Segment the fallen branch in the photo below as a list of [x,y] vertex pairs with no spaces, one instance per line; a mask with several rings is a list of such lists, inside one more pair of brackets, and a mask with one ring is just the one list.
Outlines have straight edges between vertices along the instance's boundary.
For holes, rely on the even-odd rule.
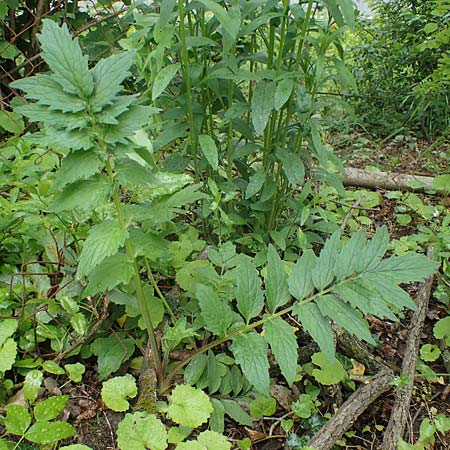
[[331,450],[336,443],[355,421],[367,408],[372,403],[380,396],[390,388],[390,384],[394,378],[393,372],[388,369],[381,372],[365,384],[360,386],[341,407],[338,411],[313,437],[308,445],[318,450]]
[[420,191],[433,189],[433,177],[395,173],[391,172],[371,171],[363,169],[351,168],[344,169],[343,185],[361,187],[374,189],[379,188],[390,190],[397,190]]
[[[414,385],[414,377],[420,341],[420,337],[425,320],[434,277],[430,276],[425,282],[421,284],[417,296],[417,308],[412,318],[404,355],[402,367],[402,375],[409,380],[407,384],[400,388],[396,392],[396,398],[392,410],[389,422],[386,428],[383,438],[382,450],[397,450],[398,442],[403,435],[410,408],[410,403]],[[427,253],[430,258],[433,252],[430,248]]]

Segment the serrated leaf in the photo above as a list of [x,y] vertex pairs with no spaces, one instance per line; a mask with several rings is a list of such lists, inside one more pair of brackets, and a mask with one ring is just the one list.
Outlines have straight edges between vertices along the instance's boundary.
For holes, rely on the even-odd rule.
[[77,181],[81,179],[87,179],[99,171],[100,167],[103,163],[94,151],[84,152],[86,151],[77,151],[71,153],[63,159],[55,180],[51,189],[56,190],[60,189],[66,185]]
[[338,281],[355,272],[359,268],[361,259],[365,257],[365,251],[366,237],[365,230],[362,229],[353,234],[351,238],[344,245],[338,256],[335,258],[334,273]]
[[94,86],[92,75],[88,68],[88,57],[82,54],[77,38],[73,39],[65,23],[60,28],[56,22],[45,18],[42,22],[42,33],[38,35],[42,51],[42,57],[51,69],[60,78],[66,92],[78,94],[82,97],[87,97],[92,93]]
[[157,450],[165,450],[167,447],[167,433],[165,427],[155,415],[144,412],[136,412],[132,414],[126,414],[125,418],[120,423],[117,430],[117,441],[118,447],[122,450],[144,450],[148,449]]
[[315,303],[310,302],[305,304],[298,304],[294,305],[293,311],[297,316],[302,326],[311,336],[318,345],[322,352],[326,354],[331,359],[335,357],[334,338],[333,332],[329,321],[321,313],[318,307]]
[[34,408],[34,416],[37,421],[46,421],[54,419],[60,414],[65,407],[68,401],[69,396],[65,395],[57,396],[51,397],[37,403]]
[[267,344],[262,336],[254,332],[249,333],[234,337],[232,340],[231,350],[235,358],[237,364],[239,364],[244,374],[248,380],[254,387],[256,391],[268,395],[269,391],[269,366],[267,352]]
[[293,152],[284,149],[276,152],[276,156],[281,163],[282,169],[288,180],[291,185],[300,184],[304,183],[305,173],[305,168],[303,163],[299,155]]
[[288,279],[289,292],[298,300],[301,300],[308,296],[312,291],[314,287],[312,279],[312,274],[318,258],[317,258],[312,250],[306,250],[292,269]]
[[237,401],[225,399],[220,400],[224,407],[225,413],[239,424],[247,426],[252,426],[252,420],[249,414],[241,407]]
[[195,428],[206,422],[212,413],[213,409],[208,397],[204,392],[191,386],[185,385],[177,385],[171,395],[171,400],[168,409],[168,413],[174,422],[186,427]]
[[277,83],[275,91],[274,100],[274,107],[278,112],[288,100],[292,92],[294,84],[294,80],[290,78],[284,78]]
[[109,195],[111,190],[110,184],[106,177],[98,175],[90,179],[78,181],[67,186],[56,197],[47,209],[50,212],[60,212],[70,210],[83,209],[88,210],[104,203]]
[[101,391],[101,396],[106,406],[114,411],[127,411],[129,408],[129,404],[126,398],[134,398],[137,394],[137,386],[134,377],[129,374],[123,376],[115,377],[104,382]]
[[266,295],[267,303],[271,312],[274,312],[277,308],[286,304],[290,299],[290,295],[287,281],[288,277],[282,261],[274,247],[269,243],[268,252],[267,277],[265,281]]
[[25,105],[16,107],[15,110],[26,117],[32,122],[40,122],[46,125],[59,129],[65,129],[69,131],[76,129],[85,128],[88,124],[88,116],[82,112],[74,113],[63,113],[60,111],[49,110],[47,106],[36,103],[31,103]]
[[32,419],[26,407],[19,405],[15,404],[11,404],[6,406],[6,416],[4,420],[4,424],[7,432],[13,434],[20,436],[24,435],[30,424]]
[[85,101],[75,95],[70,94],[64,91],[62,86],[58,82],[53,75],[45,74],[38,74],[32,77],[23,78],[12,83],[10,85],[16,89],[20,89],[26,93],[25,98],[32,100],[37,100],[40,105],[48,106],[51,109],[74,113],[82,111],[85,111],[87,105]]
[[257,84],[252,96],[251,105],[251,116],[253,125],[257,136],[262,135],[268,122],[272,109],[274,108],[275,98],[276,83],[272,81],[262,80],[257,83]]
[[38,370],[32,370],[26,374],[24,382],[24,393],[25,399],[32,403],[36,400],[37,396],[39,393],[43,379],[43,373]]
[[253,418],[260,419],[265,416],[272,416],[276,411],[277,406],[275,398],[265,395],[257,395],[255,399],[250,403],[250,413]]
[[212,167],[213,171],[218,169],[218,151],[214,140],[208,135],[202,134],[198,136],[200,147],[208,163]]
[[147,186],[153,183],[155,183],[156,179],[154,175],[146,168],[137,162],[129,159],[124,159],[116,162],[115,167],[117,174],[117,179],[119,183],[125,186]]
[[96,225],[90,229],[86,240],[85,240],[79,261],[77,273],[77,278],[80,279],[88,274],[106,258],[113,255],[123,246],[125,241],[128,237],[128,231],[121,226],[117,221],[110,220],[106,220]]
[[46,421],[39,421],[33,424],[26,434],[26,439],[37,444],[47,445],[70,437],[76,434],[76,429],[71,425],[65,422],[59,421],[50,422]]
[[16,134],[20,133],[24,129],[24,125],[23,120],[19,114],[15,112],[3,110],[0,110],[0,128],[12,133]]
[[191,261],[185,264],[182,268],[177,271],[176,281],[181,288],[186,291],[193,292],[199,284],[210,284],[219,280],[219,276],[210,262],[202,260],[197,260],[195,261]]
[[180,67],[180,64],[170,64],[159,71],[155,77],[152,88],[152,99],[153,101],[159,97],[169,84],[176,74]]
[[375,346],[376,343],[371,334],[367,323],[351,306],[332,295],[324,295],[316,298],[315,301],[319,308],[322,315],[327,316],[349,332],[359,338]]
[[370,272],[378,275],[396,283],[402,283],[416,281],[421,281],[435,273],[440,263],[431,260],[424,255],[412,254],[408,253],[400,256],[392,256],[384,260],[380,261],[378,265],[372,268]]
[[89,282],[84,294],[87,295],[92,295],[112,289],[120,284],[127,284],[130,280],[133,274],[133,267],[132,263],[124,253],[119,253],[106,258],[89,273]]
[[209,286],[199,284],[196,289],[196,296],[198,300],[201,311],[201,314],[205,322],[205,328],[217,336],[224,336],[227,330],[234,321],[234,315],[230,306],[220,299],[214,289]]
[[91,133],[86,133],[85,130],[65,130],[52,127],[46,124],[46,127],[40,131],[25,135],[24,139],[28,142],[50,148],[57,148],[77,150],[81,149],[88,150],[94,146],[92,141],[93,137]]
[[116,336],[112,335],[105,338],[98,338],[89,346],[92,353],[98,357],[98,365],[99,379],[102,380],[120,368],[121,364],[129,358],[133,354],[135,346],[133,340],[128,338],[120,337],[120,341]]
[[266,175],[264,169],[257,169],[251,176],[249,180],[248,184],[246,188],[245,197],[246,199],[250,198],[259,192],[262,188],[264,184]]
[[264,305],[264,297],[258,272],[252,263],[246,259],[241,262],[237,276],[236,291],[237,308],[248,324],[251,319],[259,315]]
[[94,110],[99,110],[111,103],[122,89],[121,84],[130,74],[129,70],[133,63],[136,55],[135,51],[127,51],[110,56],[107,58],[101,59],[91,71],[94,82],[94,91],[91,103]]
[[297,354],[298,348],[296,336],[292,328],[289,324],[279,317],[275,318],[275,319],[266,321],[264,325],[264,337],[266,341],[270,346],[280,368],[281,372],[285,378],[290,387],[296,378],[297,370]]
[[174,449],[177,450],[205,450],[205,446],[197,441],[186,441],[188,442],[183,442],[177,445],[178,446]]
[[334,277],[334,271],[333,271],[336,259],[341,246],[340,239],[341,232],[338,230],[326,241],[311,275],[312,280],[315,287],[318,291],[322,291],[326,287],[333,281]]
[[312,374],[316,380],[321,384],[326,385],[332,385],[338,383],[346,378],[347,374],[344,368],[338,359],[334,358],[330,360],[324,353],[315,353],[312,357],[312,362],[322,368],[320,369],[313,369]]
[[383,225],[382,227],[378,228],[374,236],[366,245],[364,253],[364,257],[361,257],[359,270],[363,271],[368,270],[372,267],[376,266],[386,252],[388,247],[389,241],[389,237],[387,227]]

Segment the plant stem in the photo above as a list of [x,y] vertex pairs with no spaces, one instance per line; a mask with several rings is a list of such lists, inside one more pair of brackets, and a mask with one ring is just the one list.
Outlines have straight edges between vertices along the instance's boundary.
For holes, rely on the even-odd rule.
[[[136,261],[135,254],[135,250],[133,244],[130,239],[125,239],[125,248],[128,258],[132,261],[133,269],[133,283],[136,291],[136,295],[140,311],[143,317],[153,355],[152,355],[159,383],[160,381],[161,383],[163,374],[162,366],[162,362],[157,343],[155,333],[151,319],[141,281],[139,268]],[[108,157],[106,163],[106,169],[110,180],[113,185],[113,201],[116,211],[119,223],[124,229],[128,229],[123,212],[122,204],[120,199],[118,185],[115,179],[110,160]]]
[[181,58],[184,78],[185,82],[188,111],[189,125],[189,138],[195,172],[195,181],[198,182],[200,178],[199,173],[198,156],[197,151],[198,143],[197,134],[195,128],[193,109],[192,90],[189,68],[189,59],[187,50],[185,20],[184,7],[183,0],[178,0],[179,24],[181,47]]

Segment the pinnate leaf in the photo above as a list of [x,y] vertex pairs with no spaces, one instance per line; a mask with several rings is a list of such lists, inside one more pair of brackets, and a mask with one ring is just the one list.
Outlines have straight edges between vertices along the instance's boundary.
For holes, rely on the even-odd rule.
[[42,32],[39,36],[39,40],[43,51],[42,56],[45,61],[54,73],[59,77],[64,88],[67,92],[80,95],[82,97],[87,97],[92,93],[94,86],[92,74],[89,70],[88,65],[88,57],[82,54],[77,38],[73,39],[65,23],[60,28],[54,21],[44,18],[43,22]]
[[207,395],[202,391],[191,386],[185,385],[177,385],[172,392],[171,399],[168,409],[169,417],[175,422],[185,427],[195,428],[206,422],[210,416],[213,410],[212,405]]
[[101,396],[106,406],[114,411],[126,411],[130,406],[126,398],[134,398],[137,394],[137,388],[135,380],[133,376],[129,374],[128,375],[113,378],[104,382],[101,391]]
[[311,275],[313,283],[316,289],[320,291],[322,290],[332,282],[334,278],[334,273],[333,271],[336,258],[340,248],[340,231],[338,230],[326,241]]
[[148,449],[155,450],[165,450],[167,447],[167,433],[165,427],[157,417],[153,414],[149,414],[145,412],[134,412],[136,413],[126,415],[119,425],[117,431],[117,441],[118,447],[122,450],[144,450]]
[[90,228],[87,239],[85,240],[79,261],[77,275],[79,279],[88,274],[107,257],[114,255],[123,244],[128,237],[128,231],[121,226],[117,221],[107,220]]
[[251,332],[233,338],[231,348],[237,364],[239,364],[244,374],[250,383],[254,386],[255,390],[264,394],[269,394],[269,365],[267,353],[267,344],[262,336],[255,332]]
[[318,345],[322,352],[326,354],[330,358],[334,358],[335,356],[334,340],[333,333],[329,320],[322,315],[318,307],[315,303],[310,302],[305,304],[295,304],[293,311],[297,316],[302,326],[311,336]]
[[227,330],[234,321],[234,315],[232,310],[229,305],[224,302],[210,286],[201,284],[197,286],[196,294],[200,307],[202,316],[205,322],[205,328],[217,336],[224,336]]
[[279,307],[287,303],[290,299],[290,295],[287,280],[287,274],[284,268],[284,265],[280,257],[274,247],[270,244],[268,248],[268,253],[267,276],[265,282],[267,303],[271,312],[273,312]]
[[279,317],[267,321],[264,326],[264,337],[270,346],[275,357],[280,367],[282,373],[289,385],[292,385],[295,379],[297,370],[297,353],[298,347],[296,337],[292,327],[285,321]]
[[314,287],[312,279],[312,273],[316,264],[317,258],[312,250],[306,250],[292,269],[291,273],[288,279],[289,292],[298,300],[301,300],[308,296],[312,291]]
[[258,275],[258,271],[249,260],[245,259],[240,263],[237,277],[236,296],[238,309],[245,319],[247,323],[253,318],[259,315],[264,305],[264,297],[261,285],[261,281]]
[[315,301],[317,304],[322,315],[327,316],[349,332],[375,346],[376,344],[371,334],[367,323],[351,306],[332,295],[324,295],[316,298]]
[[121,90],[121,84],[130,74],[129,70],[135,59],[135,51],[127,51],[110,56],[99,61],[93,69],[91,70],[94,82],[94,90],[93,97],[91,101],[94,110],[99,110],[112,102]]
[[355,272],[360,266],[360,261],[364,258],[365,250],[366,237],[364,228],[353,234],[351,238],[344,244],[342,249],[335,260],[334,271],[337,280],[341,280]]

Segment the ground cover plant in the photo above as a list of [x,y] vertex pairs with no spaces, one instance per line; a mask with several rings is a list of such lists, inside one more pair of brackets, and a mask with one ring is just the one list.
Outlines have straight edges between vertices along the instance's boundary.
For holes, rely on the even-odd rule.
[[[381,344],[373,323],[396,323],[417,306],[405,288],[405,283],[422,282],[443,267],[441,299],[445,305],[449,223],[445,205],[434,209],[409,195],[390,193],[399,202],[396,219],[403,226],[414,214],[435,222],[431,232],[403,242],[389,241],[387,226],[375,226],[367,212],[380,204],[377,193],[346,193],[339,175],[342,163],[321,138],[317,92],[333,77],[354,86],[338,37],[354,22],[352,2],[308,2],[304,4],[235,2],[231,5],[207,0],[188,5],[179,0],[131,9],[129,32],[112,54],[92,63],[66,25],[45,18],[38,39],[47,71],[15,81],[10,87],[22,91],[25,98],[15,100],[14,111],[3,114],[15,122],[2,148],[1,179],[6,188],[1,194],[0,313],[0,449],[53,448],[90,449],[75,427],[73,397],[62,391],[67,386],[79,386],[89,376],[96,376],[101,400],[94,408],[122,413],[112,438],[119,449],[257,449],[258,431],[232,436],[228,424],[251,427],[275,414],[282,444],[292,449],[313,449],[315,435],[334,414],[322,408],[334,388],[346,394],[357,388],[351,372],[365,365],[380,368],[376,358],[366,357]],[[447,316],[435,324],[434,337],[441,345],[422,346],[418,372],[429,380],[440,376],[429,367],[448,347]],[[416,447],[399,440],[403,448],[424,448],[450,429],[448,416],[436,413],[423,421]],[[346,336],[353,351],[357,343],[367,353],[344,355],[341,336]],[[407,376],[391,377],[398,388],[413,383]],[[445,178],[435,178],[435,191],[447,192]],[[360,214],[353,213],[355,196],[364,197]],[[437,248],[431,259],[422,253],[426,243]]]

